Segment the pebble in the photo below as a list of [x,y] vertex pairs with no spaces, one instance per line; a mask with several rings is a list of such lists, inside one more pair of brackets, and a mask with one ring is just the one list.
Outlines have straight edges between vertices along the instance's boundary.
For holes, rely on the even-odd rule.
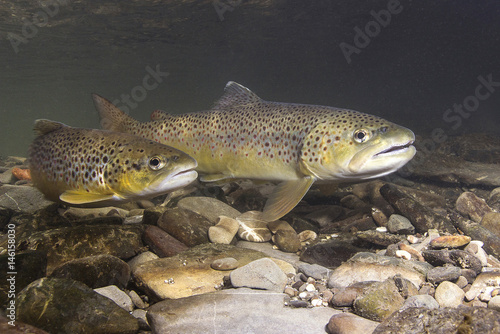
[[270,241],[272,237],[272,233],[267,227],[267,223],[259,219],[260,212],[254,211],[249,211],[244,214],[237,217],[236,219],[239,223],[238,235],[241,239],[253,242],[265,242]]
[[128,294],[132,301],[135,307],[140,309],[144,309],[149,306],[140,298],[140,296],[133,290],[132,290],[128,292]]
[[354,310],[356,314],[368,319],[376,321],[381,321],[387,318],[394,312],[400,309],[404,303],[404,299],[400,294],[393,280],[392,279],[388,279],[382,282],[376,282],[364,290],[362,294],[356,298],[353,304]]
[[481,272],[482,266],[481,261],[473,255],[468,252],[460,250],[429,250],[421,252],[426,261],[432,265],[437,266],[441,266],[445,264],[451,264],[457,266],[459,266],[464,269],[471,269],[477,273]]
[[144,330],[149,331],[150,329],[150,327],[147,320],[147,311],[142,309],[135,309],[135,310],[131,312],[131,315],[137,319],[139,323],[139,328]]
[[158,227],[162,229],[177,240],[190,247],[209,242],[208,233],[209,228],[214,225],[211,220],[193,210],[185,209],[178,207],[165,211],[158,221]]
[[468,236],[464,235],[456,235],[452,236],[441,236],[432,240],[430,243],[431,247],[436,248],[458,248],[467,245],[471,240],[472,239]]
[[422,294],[418,295],[412,296],[406,299],[401,309],[402,310],[413,307],[424,307],[430,309],[436,309],[440,307],[439,303],[436,300],[436,299],[431,296],[427,294]]
[[215,270],[219,270],[223,271],[232,270],[238,267],[239,263],[237,262],[239,261],[234,258],[229,257],[227,258],[223,258],[214,260],[211,264],[211,268]]
[[396,250],[395,255],[397,256],[395,257],[401,258],[407,260],[411,260],[411,256],[412,257],[410,253],[404,250]]
[[239,224],[236,219],[225,216],[220,216],[216,225],[209,227],[208,231],[208,235],[209,239],[212,243],[217,243],[230,244],[233,240],[239,228]]
[[437,267],[430,269],[427,273],[427,280],[431,283],[438,284],[444,281],[456,281],[461,275],[461,269],[457,267],[453,266],[446,266],[444,267]]
[[488,308],[498,311],[500,311],[500,296],[498,295],[490,299],[488,303]]
[[373,207],[371,213],[373,219],[379,227],[380,226],[387,226],[388,220],[388,219],[384,212],[381,210],[375,207]]
[[192,211],[207,218],[213,225],[215,225],[219,216],[225,216],[235,218],[241,214],[240,212],[227,204],[221,201],[214,198],[208,197],[186,197],[181,199],[178,203],[178,207]]
[[130,313],[134,309],[134,305],[131,298],[125,292],[121,290],[115,285],[111,285],[105,287],[94,289],[95,292],[112,300],[119,306]]
[[468,285],[468,281],[465,277],[461,275],[460,277],[459,275],[459,277],[455,283],[458,286],[462,289],[466,287]]
[[351,307],[353,304],[355,299],[361,294],[363,290],[362,288],[348,287],[346,288],[341,290],[334,294],[333,295],[331,301],[332,306],[337,307]]
[[498,212],[487,212],[483,217],[480,223],[481,225],[496,235],[496,236],[500,237],[500,213]]
[[298,234],[299,241],[302,243],[303,242],[309,242],[314,241],[318,237],[317,233],[311,230],[304,230]]
[[149,246],[152,251],[160,257],[168,257],[172,256],[189,249],[189,247],[166,232],[162,229],[156,226],[152,225],[148,225],[144,233],[143,238],[144,242]]
[[444,281],[437,286],[435,293],[435,298],[441,307],[449,307],[453,308],[457,307],[462,304],[465,295],[464,291],[455,284],[448,281]]
[[150,251],[146,251],[146,252],[141,253],[134,257],[130,260],[128,262],[129,268],[130,266],[131,271],[135,271],[136,268],[142,264],[149,261],[154,260],[159,258],[159,256]]
[[406,239],[404,236],[396,235],[383,232],[379,232],[378,230],[368,230],[366,231],[361,231],[356,233],[356,237],[364,241],[367,241],[376,245],[382,246],[386,247],[392,244],[396,244]]
[[245,287],[269,290],[282,293],[287,281],[287,276],[278,266],[275,262],[268,258],[263,258],[251,262],[246,265],[232,271],[229,276],[232,286],[237,287]]
[[389,218],[387,225],[389,232],[397,234],[414,234],[415,230],[415,228],[407,218],[403,216],[396,214],[392,214]]
[[482,241],[476,240],[472,240],[467,246],[464,250],[472,254],[480,260],[483,267],[487,266],[488,264],[488,256],[487,254],[482,247],[483,247],[484,243]]

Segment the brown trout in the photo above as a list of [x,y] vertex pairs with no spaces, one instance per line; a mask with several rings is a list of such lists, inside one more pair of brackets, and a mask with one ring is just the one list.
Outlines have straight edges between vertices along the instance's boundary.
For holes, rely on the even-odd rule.
[[153,197],[187,185],[197,178],[196,161],[185,153],[171,147],[126,133],[117,133],[101,130],[73,128],[60,123],[47,120],[36,120],[34,129],[37,136],[30,147],[29,162],[31,177],[35,185],[48,199],[72,204],[105,203],[117,201],[125,201],[145,197]]
[[384,176],[395,171],[412,159],[416,152],[413,144],[415,137],[412,131],[378,117],[352,110],[323,106],[264,101],[248,89],[234,82],[229,82],[222,97],[211,110],[177,115],[157,111],[152,114],[152,121],[141,123],[122,112],[107,100],[94,94],[93,99],[101,118],[101,126],[105,129],[133,134],[172,146],[187,153],[198,161],[197,171],[201,174],[201,181],[216,181],[225,179],[244,178],[260,180],[282,181],[271,195],[264,209],[262,219],[269,221],[277,220],[296,206],[314,182],[342,181],[357,181]]

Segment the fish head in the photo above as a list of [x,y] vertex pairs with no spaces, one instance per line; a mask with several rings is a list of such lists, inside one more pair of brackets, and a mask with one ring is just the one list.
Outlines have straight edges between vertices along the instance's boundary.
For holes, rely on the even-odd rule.
[[116,154],[111,157],[105,167],[104,176],[106,182],[118,198],[127,199],[143,197],[152,197],[160,195],[188,185],[196,179],[198,175],[194,169],[197,167],[197,161],[187,154],[171,147],[137,137],[137,139],[118,146]]
[[387,121],[378,117],[349,110],[343,110],[338,117],[320,124],[310,132],[306,139],[301,153],[302,167],[319,180],[360,180],[380,177],[391,173],[399,169],[412,159],[417,150],[412,145],[415,139],[414,133],[406,128]]

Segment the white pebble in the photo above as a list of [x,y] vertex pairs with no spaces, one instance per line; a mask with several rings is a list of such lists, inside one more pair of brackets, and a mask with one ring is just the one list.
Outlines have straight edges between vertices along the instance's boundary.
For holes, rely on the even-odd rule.
[[420,238],[417,237],[413,235],[408,235],[407,237],[408,243],[409,241],[412,245],[413,244],[417,243],[421,241]]
[[306,289],[306,291],[312,292],[316,291],[316,287],[312,284],[307,284]]
[[395,255],[397,256],[395,257],[402,258],[407,260],[411,260],[411,255],[408,251],[402,250],[396,250]]
[[492,298],[492,292],[498,288],[496,287],[486,287],[483,291],[479,296],[479,300],[484,301],[482,302],[487,302],[491,300]]
[[318,307],[323,305],[323,301],[319,298],[315,298],[311,300],[311,305],[315,307]]
[[376,230],[377,232],[381,232],[383,233],[387,232],[387,227],[381,226],[382,227],[377,227]]
[[308,292],[304,291],[300,293],[299,293],[298,297],[301,299],[305,300],[309,296]]

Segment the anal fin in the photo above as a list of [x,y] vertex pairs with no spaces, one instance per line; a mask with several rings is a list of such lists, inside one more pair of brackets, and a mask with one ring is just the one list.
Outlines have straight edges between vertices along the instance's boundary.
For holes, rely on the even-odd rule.
[[108,194],[90,193],[82,191],[68,190],[59,196],[59,199],[67,203],[72,204],[82,204],[93,203],[112,199],[115,196],[112,194]]
[[262,219],[266,221],[274,221],[279,219],[292,210],[301,200],[314,182],[314,178],[307,176],[298,180],[288,181],[283,182],[277,185],[273,192],[268,199],[264,208],[262,215]]

